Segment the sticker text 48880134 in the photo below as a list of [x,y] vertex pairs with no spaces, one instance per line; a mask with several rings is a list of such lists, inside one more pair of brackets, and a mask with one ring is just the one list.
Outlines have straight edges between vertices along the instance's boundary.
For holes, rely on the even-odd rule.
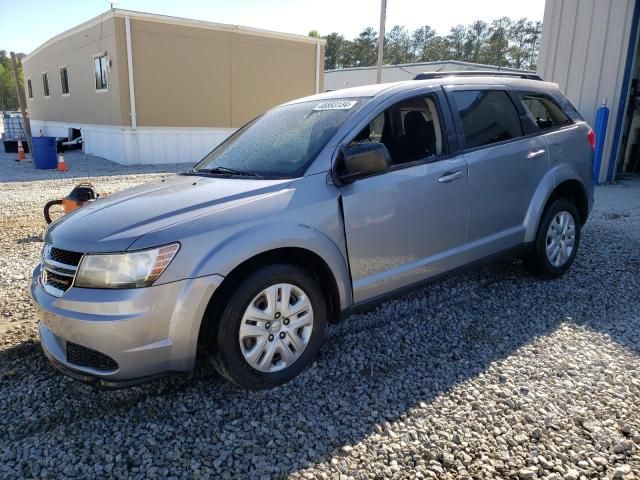
[[324,110],[347,110],[352,108],[357,102],[357,100],[351,101],[342,100],[340,101],[327,101],[319,103],[313,110],[317,111]]

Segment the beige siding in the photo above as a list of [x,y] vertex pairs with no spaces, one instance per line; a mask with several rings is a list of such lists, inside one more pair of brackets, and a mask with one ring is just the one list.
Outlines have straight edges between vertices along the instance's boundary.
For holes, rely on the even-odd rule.
[[124,18],[114,17],[115,24],[116,56],[117,65],[115,70],[117,75],[117,82],[119,93],[118,97],[120,102],[121,120],[120,125],[125,126],[131,126],[132,122],[130,109],[131,110],[129,91],[128,70],[127,50],[125,28],[125,22]]
[[[141,127],[187,127],[232,128],[240,126],[271,107],[295,98],[316,93],[317,44],[312,40],[284,38],[278,34],[263,34],[227,26],[184,25],[188,20],[175,19],[177,23],[160,16],[154,20],[131,12],[131,38],[136,104],[137,124]],[[25,63],[25,79],[31,77],[34,97],[27,103],[33,120],[63,124],[131,126],[131,112],[125,19],[126,13],[116,12],[115,17],[92,20],[75,32],[64,33],[29,55]],[[96,92],[94,78],[94,55],[104,51],[108,53],[111,63],[108,75],[109,87],[107,92]],[[59,70],[60,65],[68,65],[70,95],[62,97]],[[50,98],[44,98],[41,74],[44,70],[49,73]],[[323,90],[323,71],[320,71],[319,91]],[[324,46],[321,44],[320,58],[324,59]]]
[[139,126],[238,127],[273,106],[298,97],[315,93],[316,45],[312,44],[264,37],[229,31],[222,31],[132,19],[131,24],[137,118]]
[[231,127],[240,126],[256,116],[278,104],[297,98],[315,93],[316,45],[290,42],[276,39],[261,38],[243,34],[231,34],[231,61],[230,68],[232,83],[231,93],[232,105]]
[[131,19],[131,27],[137,119],[138,125],[145,126],[226,127],[230,126],[231,107],[230,102],[230,80],[228,71],[229,57],[229,33],[225,32]]
[[[128,109],[123,113],[120,92],[122,63],[117,46],[116,31],[124,30],[122,20],[111,18],[91,27],[56,41],[34,54],[29,56],[24,65],[25,84],[27,78],[31,78],[34,98],[26,100],[31,118],[35,120],[52,121],[84,124],[123,125],[123,117],[128,116]],[[94,55],[105,51],[109,54],[111,65],[108,75],[108,91],[99,93],[95,91],[94,69]],[[67,64],[70,96],[62,96],[59,67]],[[44,98],[42,74],[48,71],[50,98]],[[123,62],[126,67],[126,56]]]

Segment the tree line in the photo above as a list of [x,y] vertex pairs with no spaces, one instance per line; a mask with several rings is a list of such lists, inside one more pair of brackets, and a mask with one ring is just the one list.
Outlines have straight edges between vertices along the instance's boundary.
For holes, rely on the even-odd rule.
[[[19,103],[12,69],[11,60],[6,50],[0,50],[0,113],[5,110],[19,110]],[[16,54],[18,71],[19,78],[22,80],[22,64],[21,59],[26,55],[21,53]]]
[[[508,17],[502,17],[489,22],[478,20],[468,25],[459,25],[452,27],[447,35],[438,35],[434,29],[427,25],[418,28],[411,32],[405,27],[396,25],[385,34],[384,49],[384,63],[393,65],[397,64],[449,60],[454,60],[531,70],[536,70],[542,27],[542,22],[525,19],[513,20]],[[370,27],[363,30],[358,36],[351,40],[336,32],[322,37],[327,41],[325,56],[325,70],[332,69],[375,65],[377,61],[378,32]],[[309,36],[319,37],[318,31],[310,31]]]
[[[410,63],[449,60],[455,60],[514,68],[536,70],[542,27],[542,22],[525,19],[513,20],[508,17],[502,17],[489,22],[478,20],[468,25],[458,25],[451,28],[448,34],[440,35],[430,26],[424,25],[411,32],[405,27],[397,25],[386,32],[384,46],[384,63],[392,65]],[[327,41],[325,53],[325,70],[340,68],[376,65],[377,59],[378,33],[370,27],[363,30],[358,36],[351,40],[336,32],[322,37]],[[0,110],[18,110],[18,100],[11,67],[11,61],[5,50],[0,50]],[[25,54],[18,54],[19,74],[22,78],[22,66],[20,60]],[[309,36],[320,37],[317,31],[311,31]]]

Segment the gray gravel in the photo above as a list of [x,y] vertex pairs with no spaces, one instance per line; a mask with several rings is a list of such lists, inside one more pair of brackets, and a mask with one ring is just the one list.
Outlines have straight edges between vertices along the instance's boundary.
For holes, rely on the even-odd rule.
[[[68,172],[60,172],[54,169],[40,170],[34,168],[34,164],[30,158],[25,161],[15,162],[16,154],[8,154],[0,149],[0,160],[2,167],[0,171],[0,183],[9,182],[27,182],[47,180],[78,180],[95,179],[94,183],[98,183],[97,177],[117,177],[141,174],[182,172],[187,170],[193,165],[182,163],[155,165],[133,165],[127,166],[119,165],[103,158],[90,155],[84,155],[80,150],[74,150],[64,153],[64,160],[68,167]],[[71,181],[71,185],[77,184]]]
[[[191,378],[177,377],[122,391],[103,391],[66,378],[49,367],[37,345],[36,323],[27,292],[28,277],[41,249],[41,207],[45,200],[66,193],[75,182],[57,177],[27,184],[9,180],[31,179],[26,171],[7,174],[7,160],[0,155],[4,178],[0,177],[1,246],[0,268],[0,478],[40,477],[67,478],[232,478],[501,478],[530,479],[633,478],[640,470],[640,203],[599,207],[588,222],[577,261],[566,277],[545,283],[525,275],[518,260],[507,260],[429,288],[329,327],[327,340],[314,366],[291,383],[267,392],[243,392],[219,378],[203,361]],[[162,175],[142,167],[116,170],[111,164],[95,182],[99,191],[115,191]],[[606,187],[605,196],[617,192],[639,196],[640,182],[626,187]],[[159,169],[173,172],[185,166]]]

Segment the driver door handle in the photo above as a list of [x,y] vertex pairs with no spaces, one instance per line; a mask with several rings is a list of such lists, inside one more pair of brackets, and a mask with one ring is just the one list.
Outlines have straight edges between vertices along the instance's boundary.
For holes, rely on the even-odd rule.
[[538,149],[540,150],[530,151],[527,155],[527,159],[534,159],[539,157],[545,154],[545,149]]
[[448,171],[441,176],[439,177],[438,182],[443,183],[447,183],[463,177],[463,172],[461,171]]

